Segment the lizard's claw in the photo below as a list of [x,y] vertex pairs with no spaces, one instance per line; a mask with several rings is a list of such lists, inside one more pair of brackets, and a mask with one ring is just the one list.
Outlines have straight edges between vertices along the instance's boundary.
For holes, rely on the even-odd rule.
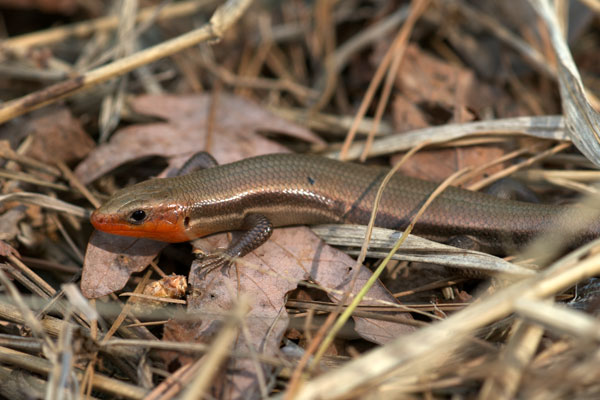
[[203,276],[205,276],[217,269],[222,269],[223,274],[227,274],[232,264],[233,260],[231,256],[224,252],[216,252],[214,253],[197,253],[196,256],[199,262],[199,264],[196,269],[197,272]]

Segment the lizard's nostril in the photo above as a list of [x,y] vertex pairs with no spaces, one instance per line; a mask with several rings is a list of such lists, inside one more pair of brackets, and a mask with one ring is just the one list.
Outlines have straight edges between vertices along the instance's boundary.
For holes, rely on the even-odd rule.
[[99,226],[103,224],[104,220],[103,216],[97,212],[97,210],[93,212],[90,218],[90,221],[95,228],[99,230]]

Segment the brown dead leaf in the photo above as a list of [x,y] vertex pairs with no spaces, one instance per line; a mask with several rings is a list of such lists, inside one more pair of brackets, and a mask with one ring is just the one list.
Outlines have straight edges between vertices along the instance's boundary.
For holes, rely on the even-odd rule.
[[73,117],[70,111],[64,107],[52,107],[37,112],[31,115],[24,127],[24,132],[32,137],[31,143],[27,150],[26,155],[52,165],[58,161],[70,164],[80,160],[86,156],[94,147],[94,142],[84,130],[79,120]]
[[[326,245],[306,227],[276,229],[267,243],[243,258],[237,266],[231,267],[228,275],[216,270],[202,279],[198,278],[198,263],[193,264],[189,280],[193,290],[188,299],[188,310],[221,315],[232,309],[239,296],[239,292],[244,292],[251,301],[249,313],[245,321],[249,336],[240,336],[235,347],[238,351],[246,351],[250,348],[259,353],[272,356],[278,353],[279,343],[288,324],[288,317],[285,308],[286,294],[296,288],[299,281],[310,279],[328,290],[328,295],[332,301],[339,301],[350,282],[355,260],[338,250]],[[257,376],[254,372],[256,364],[246,359],[232,359],[226,370],[236,372],[225,377],[228,386],[237,392],[230,397],[253,398],[252,393],[258,395]],[[365,339],[377,343],[385,343],[415,329],[408,325],[362,318],[354,318],[356,332]],[[397,300],[378,282],[368,293],[361,305],[398,304]],[[210,342],[213,335],[217,334],[220,324],[210,320],[204,320],[194,326],[196,341]],[[206,250],[227,246],[226,235],[219,235],[194,242]],[[355,295],[372,273],[367,268],[362,267],[356,286],[351,292]],[[169,329],[172,335],[181,330],[176,322],[169,322]],[[171,340],[190,340],[189,333],[182,337],[171,337]],[[404,314],[410,319],[410,314]]]
[[[397,75],[396,84],[402,92],[399,96],[403,97],[410,103],[428,109],[428,118],[430,123],[457,122],[466,122],[475,118],[470,112],[466,109],[474,110],[478,115],[483,109],[492,105],[492,97],[489,89],[484,83],[478,82],[472,70],[466,68],[453,65],[425,53],[417,45],[409,45]],[[445,110],[446,115],[441,111]]]
[[[418,152],[408,159],[400,169],[399,173],[419,178],[436,182],[440,182],[455,172],[466,167],[474,167],[479,166],[504,155],[505,151],[502,147],[489,145],[484,146],[475,146],[451,148],[427,150]],[[502,170],[504,164],[499,164],[487,169],[483,172],[474,176],[464,183],[466,185],[477,181],[488,175]],[[391,163],[395,163],[400,160],[401,156],[394,156]]]
[[473,301],[473,296],[467,292],[463,290],[455,290],[455,295],[458,302],[467,303],[469,303]]
[[137,97],[130,105],[134,110],[143,114],[164,118],[168,122],[133,126],[122,129],[114,134],[108,144],[100,146],[76,168],[75,173],[82,182],[89,183],[105,173],[124,163],[150,156],[160,156],[168,158],[170,167],[177,168],[196,152],[206,150],[223,163],[227,163],[240,159],[267,153],[286,152],[286,148],[258,134],[259,131],[277,132],[313,143],[322,143],[321,139],[306,129],[273,115],[258,105],[247,100],[227,94],[219,94],[212,132],[211,147],[207,149],[207,129],[211,103],[211,95],[174,96],[170,95],[149,95]]
[[[453,122],[460,123],[473,120],[475,116],[468,109],[479,110],[491,105],[489,90],[483,83],[477,81],[473,72],[469,69],[453,65],[422,52],[416,45],[409,45],[396,81],[402,92],[394,98],[393,116],[394,126],[397,131],[405,131],[422,128],[444,122]],[[471,146],[466,147],[430,150],[418,152],[405,163],[399,172],[407,175],[433,181],[441,181],[458,170],[470,166],[478,166],[503,155],[505,150],[496,146]],[[485,171],[485,175],[502,169],[501,164]],[[468,183],[477,181],[483,177],[483,173],[470,179]],[[399,160],[397,156],[392,158],[392,164]]]
[[94,142],[83,129],[81,122],[72,115],[69,109],[59,106],[54,106],[35,111],[25,116],[13,119],[0,127],[0,137],[5,152],[10,152],[19,147],[25,137],[30,136],[31,140],[25,149],[25,155],[49,164],[53,164],[57,161],[62,161],[67,164],[71,164],[84,158],[94,147]]
[[124,288],[131,274],[143,270],[167,244],[150,240],[125,237],[119,237],[94,230],[87,246],[81,280],[81,290],[84,296],[91,298],[98,298]]
[[[282,295],[296,288],[297,281],[310,279],[322,287],[331,290],[326,294],[334,301],[338,302],[350,281],[355,262],[351,257],[321,241],[310,229],[303,227],[290,227],[276,229],[270,239],[258,249],[244,257],[241,264],[238,268],[242,274],[241,279],[249,278],[249,281],[239,281],[239,288],[246,293],[252,290],[261,306],[269,308],[285,300]],[[191,268],[189,284],[203,295],[199,298],[193,295],[188,299],[190,309],[207,309],[205,302],[218,297],[225,288],[216,289],[211,278],[221,286],[227,276],[217,271],[208,275],[208,279],[198,280],[196,272]],[[409,326],[385,322],[372,329],[361,328],[357,331],[363,338],[378,343],[384,343],[402,334],[414,329]],[[395,298],[379,283],[371,289],[361,305],[399,304]],[[228,245],[225,235],[217,235],[194,242],[205,251]],[[363,266],[352,294],[356,293],[372,274]],[[238,284],[235,272],[230,272],[231,279],[236,282],[234,289]]]
[[394,130],[398,132],[402,132],[429,127],[430,125],[427,121],[426,117],[422,111],[413,103],[404,97],[402,96],[396,96],[393,102],[393,109],[392,113]]

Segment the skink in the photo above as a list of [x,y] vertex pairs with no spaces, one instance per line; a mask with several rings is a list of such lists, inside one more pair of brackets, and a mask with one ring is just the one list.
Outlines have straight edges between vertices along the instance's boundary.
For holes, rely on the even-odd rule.
[[[345,163],[317,156],[293,154],[274,154],[251,158],[225,165],[209,167],[178,177],[148,180],[120,190],[92,214],[91,221],[96,229],[113,234],[147,238],[169,242],[181,242],[224,231],[246,231],[224,252],[227,257],[241,257],[266,242],[274,227],[294,225],[333,223],[366,224],[369,220],[378,187],[388,170],[384,168]],[[554,224],[560,214],[571,213],[573,222],[586,218],[583,209],[579,207],[537,204],[499,199],[490,195],[450,187],[434,200],[416,224],[413,232],[437,239],[458,235],[470,235],[495,250],[519,247],[535,236],[550,229],[565,229],[569,227]],[[406,228],[410,220],[437,185],[433,183],[395,174],[385,189],[376,219],[376,226],[400,230]],[[600,236],[600,223],[594,222],[571,238],[565,238],[572,246]]]

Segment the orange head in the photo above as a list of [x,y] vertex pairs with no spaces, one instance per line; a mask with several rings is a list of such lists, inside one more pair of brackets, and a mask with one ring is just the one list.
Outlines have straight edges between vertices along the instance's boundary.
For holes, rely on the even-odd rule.
[[145,238],[168,242],[182,242],[194,239],[197,235],[192,235],[188,230],[188,220],[184,207],[173,200],[173,192],[166,188],[162,179],[155,179],[137,184],[118,191],[104,204],[91,214],[91,223],[98,230],[112,234]]

